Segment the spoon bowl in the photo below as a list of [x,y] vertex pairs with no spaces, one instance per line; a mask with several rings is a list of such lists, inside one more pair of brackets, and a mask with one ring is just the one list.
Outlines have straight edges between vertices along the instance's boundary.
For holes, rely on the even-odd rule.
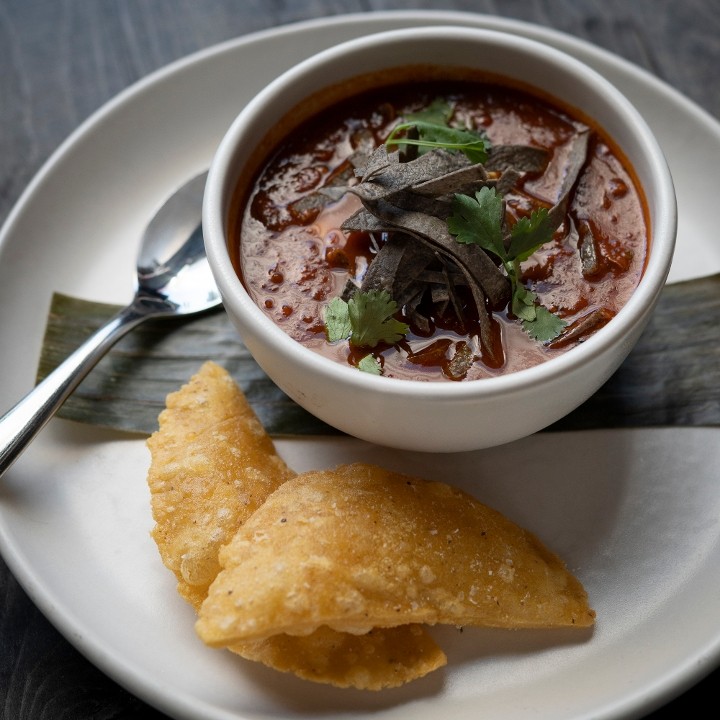
[[204,190],[207,177],[207,171],[193,178],[181,187],[164,202],[147,226],[143,236],[137,262],[137,292],[146,302],[159,296],[163,302],[155,309],[165,315],[165,308],[176,315],[192,314],[214,307],[219,303],[220,298],[206,258],[203,235],[200,222]]
[[220,305],[221,299],[206,257],[201,224],[203,197],[207,176],[206,172],[194,177],[174,192],[162,205],[146,227],[138,254],[135,292],[131,302],[100,328],[15,406],[0,418],[0,476],[9,468],[95,365],[118,340],[143,321],[155,317],[173,317],[203,312]]

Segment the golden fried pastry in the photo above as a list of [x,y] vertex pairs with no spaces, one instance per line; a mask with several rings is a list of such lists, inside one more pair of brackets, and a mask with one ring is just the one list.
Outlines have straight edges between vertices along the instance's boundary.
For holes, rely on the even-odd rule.
[[323,627],[360,635],[376,628],[389,628],[410,623],[476,625],[509,628],[531,627],[588,626],[595,620],[583,587],[558,558],[529,533],[469,495],[440,482],[423,481],[366,464],[355,464],[328,471],[309,472],[292,478],[271,494],[220,552],[221,572],[212,584],[195,626],[199,635],[209,645],[219,647],[241,642],[261,640],[280,634],[305,636]]
[[[198,610],[220,568],[217,555],[222,544],[229,542],[238,529],[278,486],[295,474],[283,462],[237,385],[223,368],[209,361],[180,390],[167,396],[167,407],[159,417],[159,430],[148,439],[151,461],[148,478],[156,524],[152,532],[165,565],[177,576],[179,593]],[[278,635],[263,641],[236,644],[228,649],[247,658],[313,681],[373,690],[396,686],[420,677],[446,663],[446,656],[420,625],[407,625],[357,636],[322,628],[304,638]]]
[[291,672],[304,679],[336,686],[376,691],[405,684],[445,665],[448,659],[423,626],[412,624],[390,628],[374,629],[363,635],[356,635],[335,631],[324,625],[307,636],[275,635],[264,640],[244,642],[229,649],[250,660],[258,661],[277,670]]
[[167,397],[166,408],[159,416],[159,430],[149,438],[147,444],[151,454],[148,482],[151,492],[153,517],[157,521],[152,533],[164,563],[177,576],[179,593],[197,609],[206,596],[208,587],[219,571],[218,549],[231,539],[240,525],[261,505],[269,494],[294,474],[277,454],[271,440],[232,378],[223,368],[212,362],[206,362],[184,387]]

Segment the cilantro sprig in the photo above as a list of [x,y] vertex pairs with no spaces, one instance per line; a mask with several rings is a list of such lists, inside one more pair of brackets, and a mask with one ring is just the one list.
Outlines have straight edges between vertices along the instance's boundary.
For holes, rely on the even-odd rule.
[[461,243],[476,244],[495,255],[500,259],[511,282],[512,291],[511,310],[521,321],[524,330],[533,338],[540,341],[550,341],[560,334],[567,323],[539,303],[536,293],[529,290],[520,282],[520,264],[552,238],[554,230],[546,208],[533,211],[530,216],[519,220],[511,229],[509,243],[506,249],[503,231],[503,201],[494,188],[483,187],[473,196],[459,194],[454,196],[452,214],[448,219],[448,230]]
[[[483,163],[487,161],[490,144],[486,136],[469,129],[450,126],[449,122],[452,115],[452,105],[441,99],[437,99],[424,109],[415,113],[408,113],[402,122],[395,127],[386,140],[386,145],[413,145],[419,147],[421,153],[434,148],[454,150],[462,152],[474,163]],[[417,139],[408,137],[404,134],[412,128],[416,128],[418,135]]]
[[[352,346],[373,348],[382,343],[394,344],[403,338],[410,326],[393,317],[398,310],[397,304],[386,290],[371,290],[366,292],[358,290],[348,302],[336,296],[326,307],[324,317],[327,337],[329,342],[347,340]],[[366,372],[381,374],[380,364],[370,353],[358,362],[358,368]]]

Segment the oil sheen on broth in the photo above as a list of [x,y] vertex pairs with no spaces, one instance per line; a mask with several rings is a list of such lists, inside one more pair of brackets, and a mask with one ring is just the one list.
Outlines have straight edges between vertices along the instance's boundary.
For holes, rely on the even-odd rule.
[[[567,351],[611,319],[628,299],[642,276],[647,254],[648,232],[644,202],[628,164],[600,129],[547,99],[493,80],[405,81],[365,91],[330,105],[303,122],[276,145],[248,187],[238,189],[235,218],[231,225],[237,271],[256,304],[290,336],[310,348],[343,363],[356,364],[366,352],[342,342],[327,342],[323,312],[330,300],[341,295],[350,278],[359,284],[388,234],[340,230],[342,223],[363,205],[358,198],[341,190],[359,181],[353,170],[359,156],[381,146],[399,120],[441,99],[453,108],[451,123],[484,132],[493,146],[513,144],[545,149],[547,160],[541,172],[524,172],[503,200],[508,224],[538,208],[549,208],[556,202],[564,177],[566,161],[579,130],[589,131],[586,156],[568,197],[567,210],[552,240],[521,264],[523,286],[535,292],[540,303],[567,322],[566,333],[556,342],[543,343],[529,337],[507,307],[490,309],[490,324],[498,352],[491,357],[479,347],[470,299],[461,310],[469,315],[463,326],[452,311],[431,315],[428,327],[411,326],[403,341],[373,349],[382,362],[383,376],[422,380],[474,380],[522,369]],[[460,347],[474,359],[460,374],[454,373],[452,362]]]

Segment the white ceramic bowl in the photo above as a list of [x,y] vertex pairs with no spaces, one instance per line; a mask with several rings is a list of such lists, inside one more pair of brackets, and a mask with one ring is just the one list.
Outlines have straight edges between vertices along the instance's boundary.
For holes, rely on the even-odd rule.
[[[203,226],[209,259],[228,314],[257,362],[285,393],[316,416],[347,433],[378,444],[417,451],[450,452],[484,448],[520,439],[553,423],[584,402],[612,375],[636,343],[655,305],[670,267],[676,234],[677,211],[673,185],[663,153],[643,118],[620,92],[596,72],[566,54],[526,38],[480,29],[438,27],[391,31],[346,42],[309,58],[278,78],[255,97],[237,117],[221,143],[210,167],[203,212]],[[486,70],[523,81],[588,114],[614,139],[630,161],[647,197],[652,238],[646,270],[637,290],[613,320],[584,343],[543,364],[503,376],[464,382],[421,382],[375,376],[327,359],[290,338],[255,305],[235,273],[228,251],[227,224],[231,196],[252,152],[281,117],[312,93],[362,73],[415,64],[420,61]]]

